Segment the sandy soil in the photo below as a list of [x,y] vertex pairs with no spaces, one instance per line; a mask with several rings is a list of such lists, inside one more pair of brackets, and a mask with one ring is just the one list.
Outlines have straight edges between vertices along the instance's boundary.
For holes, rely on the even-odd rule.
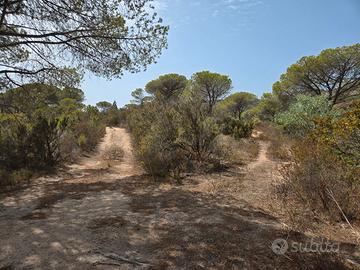
[[[106,135],[97,152],[73,165],[56,177],[41,178],[24,190],[0,195],[0,269],[206,269],[349,269],[349,260],[345,265],[338,257],[343,258],[356,255],[357,247],[347,242],[341,243],[339,257],[327,254],[291,253],[276,255],[271,248],[272,242],[278,238],[287,239],[288,243],[299,242],[306,243],[310,239],[302,233],[285,231],[281,223],[266,207],[269,203],[267,195],[277,164],[267,159],[266,154],[268,143],[259,141],[261,149],[258,159],[244,168],[231,168],[225,171],[204,176],[192,176],[184,180],[184,185],[179,186],[163,181],[157,181],[143,174],[133,156],[129,134],[123,128],[107,129]],[[114,150],[119,155],[108,155],[109,149],[113,154]]]

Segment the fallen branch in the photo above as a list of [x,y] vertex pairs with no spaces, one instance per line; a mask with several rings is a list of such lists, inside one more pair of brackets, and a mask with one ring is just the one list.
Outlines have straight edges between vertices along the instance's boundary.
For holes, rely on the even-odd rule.
[[340,205],[336,199],[332,191],[332,190],[327,189],[327,192],[331,199],[333,200],[340,212],[344,218],[346,222],[352,230],[353,232],[357,237],[357,240],[359,243],[360,239],[360,234],[352,225],[348,219],[346,215],[342,209]]
[[[98,251],[93,252],[96,253],[106,258],[117,261],[121,261],[126,263],[135,265],[140,266],[150,266],[150,264],[145,262],[142,262],[138,260],[131,260],[113,253],[105,253]],[[98,262],[93,263],[95,264],[99,264],[114,265],[121,265],[120,263],[100,261]]]

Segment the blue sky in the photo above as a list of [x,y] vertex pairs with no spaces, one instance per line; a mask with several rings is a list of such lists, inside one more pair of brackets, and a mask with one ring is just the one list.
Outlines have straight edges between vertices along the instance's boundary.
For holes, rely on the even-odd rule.
[[182,74],[190,78],[192,74],[198,71],[207,70],[229,75],[233,81],[233,91],[249,91],[258,95],[271,90],[272,85],[289,66],[303,56],[317,54],[323,49],[328,48],[354,44],[360,42],[360,0],[180,0],[157,0],[155,4],[165,23],[170,24],[169,43],[169,48],[163,52],[157,63],[150,66],[147,71],[135,74],[126,73],[121,79],[107,80],[87,75],[82,85],[88,104],[94,104],[100,100],[115,101],[121,106],[130,102],[132,90],[143,86],[149,81],[167,73],[177,73]]

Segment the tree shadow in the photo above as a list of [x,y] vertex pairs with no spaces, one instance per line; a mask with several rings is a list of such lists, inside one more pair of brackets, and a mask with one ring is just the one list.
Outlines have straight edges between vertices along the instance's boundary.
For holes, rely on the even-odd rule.
[[[132,259],[138,258],[148,263],[147,269],[312,269],[349,269],[343,261],[344,255],[352,254],[357,250],[355,246],[347,243],[340,243],[340,254],[288,252],[284,255],[276,255],[270,247],[275,239],[286,239],[289,245],[293,243],[307,243],[312,239],[299,232],[288,232],[283,230],[276,218],[260,209],[253,207],[244,201],[219,194],[209,194],[192,191],[186,186],[176,186],[168,184],[165,179],[158,183],[147,175],[124,178],[114,183],[71,184],[63,183],[56,183],[48,187],[46,194],[38,200],[37,207],[29,208],[22,217],[7,215],[0,217],[2,247],[0,247],[0,263],[3,256],[7,265],[16,265],[16,267],[43,269],[66,269],[70,267],[89,269],[101,269],[93,263],[98,258],[95,251],[110,252]],[[120,269],[145,269],[122,261],[125,267]]]

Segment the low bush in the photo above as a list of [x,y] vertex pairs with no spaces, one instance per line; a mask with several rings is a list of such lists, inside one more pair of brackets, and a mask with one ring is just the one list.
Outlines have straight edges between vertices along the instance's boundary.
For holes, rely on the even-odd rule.
[[[62,162],[72,160],[82,151],[91,151],[103,136],[105,128],[98,110],[91,106],[85,107],[82,103],[82,91],[78,89],[62,89],[40,84],[32,84],[17,88],[0,94],[1,107],[0,120],[0,169],[2,173],[0,180],[0,185],[15,184],[30,176],[28,172],[47,171],[53,169]],[[77,97],[77,99],[70,98],[66,95]],[[3,105],[4,104],[11,104],[11,106]]]
[[345,219],[354,219],[360,217],[360,176],[359,158],[360,120],[360,103],[355,103],[348,110],[348,111],[338,118],[323,118],[318,120],[316,128],[310,134],[306,139],[298,141],[292,149],[293,161],[283,169],[284,182],[281,191],[285,198],[292,197],[307,208],[317,212],[322,213],[336,220]]
[[76,141],[77,146],[83,151],[92,151],[97,145],[105,133],[105,126],[102,122],[98,121],[91,121],[90,119],[86,119],[86,115],[79,121],[75,120],[70,129]]
[[349,166],[338,158],[331,150],[322,145],[318,145],[308,140],[300,143],[292,149],[294,159],[291,164],[284,167],[282,171],[282,175],[284,180],[281,191],[284,201],[294,199],[306,208],[316,212],[324,214],[336,220],[344,219],[342,210],[348,219],[352,219],[359,216],[360,212],[360,208],[358,203],[360,199],[360,173],[359,168]]
[[229,117],[229,118],[224,119],[221,126],[222,128],[222,133],[225,135],[230,135],[237,139],[250,137],[254,128],[255,124],[253,121],[246,121],[243,119],[237,119]]

